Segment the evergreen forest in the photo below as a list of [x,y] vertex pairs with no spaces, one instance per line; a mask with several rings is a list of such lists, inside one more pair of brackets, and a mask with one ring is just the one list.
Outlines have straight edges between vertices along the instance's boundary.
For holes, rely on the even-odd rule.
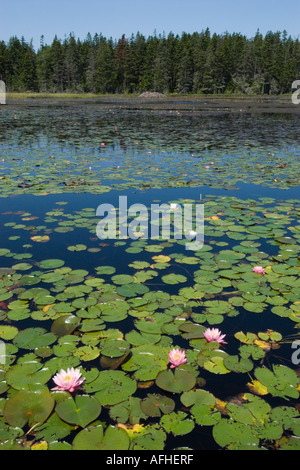
[[300,77],[300,41],[289,36],[287,32],[269,32],[263,35],[258,31],[251,39],[240,33],[212,34],[208,28],[200,32],[176,34],[156,34],[146,37],[139,32],[128,38],[124,35],[118,39],[107,38],[100,34],[88,34],[84,40],[77,39],[73,33],[61,40],[56,35],[50,44],[46,44],[42,35],[38,50],[34,49],[32,42],[28,42],[23,38],[11,37],[8,42],[0,41],[0,79],[4,81],[8,92],[74,93],[119,94],[138,94],[148,90],[162,93],[197,94],[218,94],[277,95],[291,92],[292,82]]

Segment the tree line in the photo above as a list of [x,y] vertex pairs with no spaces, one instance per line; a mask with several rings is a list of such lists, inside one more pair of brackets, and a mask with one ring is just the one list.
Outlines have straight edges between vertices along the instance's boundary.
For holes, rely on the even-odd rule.
[[42,35],[39,48],[36,52],[31,42],[26,42],[24,38],[11,37],[8,42],[0,41],[0,79],[4,81],[8,91],[27,91],[55,93],[59,92],[92,93],[141,93],[145,91],[186,94],[191,93],[216,94],[232,93],[251,94],[274,94],[291,93],[291,83],[300,77],[300,43],[298,38],[294,39],[285,32],[268,32],[264,36],[258,31],[251,39],[240,33],[211,34],[210,29],[201,32],[161,35],[155,33],[147,38],[139,32],[126,39],[125,34],[119,39],[106,38],[102,34],[88,35],[83,41],[71,34],[62,40],[55,36],[51,44],[45,44]]

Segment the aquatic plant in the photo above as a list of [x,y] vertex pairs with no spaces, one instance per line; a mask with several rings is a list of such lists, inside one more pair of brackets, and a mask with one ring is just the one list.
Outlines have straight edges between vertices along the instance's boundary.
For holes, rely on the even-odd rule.
[[66,391],[73,392],[77,390],[81,389],[81,384],[84,382],[85,378],[81,377],[81,373],[79,369],[75,369],[72,367],[67,369],[67,371],[61,369],[59,373],[57,373],[53,378],[54,383],[55,381],[56,386],[51,390]]
[[169,361],[171,364],[171,366],[169,367],[173,368],[177,367],[182,364],[186,363],[187,361],[185,354],[185,351],[183,351],[177,348],[178,349],[172,349],[169,353]]
[[219,329],[215,328],[208,328],[204,331],[203,335],[207,340],[208,342],[215,341],[220,344],[224,344],[225,343],[224,339],[226,335],[221,333],[221,332]]

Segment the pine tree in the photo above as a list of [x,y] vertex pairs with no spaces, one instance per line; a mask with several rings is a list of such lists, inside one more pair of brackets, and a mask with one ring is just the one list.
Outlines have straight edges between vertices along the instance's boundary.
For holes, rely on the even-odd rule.
[[108,40],[101,36],[98,44],[96,48],[96,58],[95,81],[95,89],[96,93],[115,93],[117,88],[117,78],[118,70],[115,58],[115,54],[112,39]]
[[62,46],[61,41],[55,36],[51,45],[50,52],[50,84],[52,92],[62,92],[66,90],[66,84],[64,70],[64,54]]

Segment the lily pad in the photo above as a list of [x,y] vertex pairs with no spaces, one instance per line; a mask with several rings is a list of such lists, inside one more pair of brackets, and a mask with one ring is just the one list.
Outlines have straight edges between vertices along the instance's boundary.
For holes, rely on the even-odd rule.
[[79,432],[74,439],[72,445],[74,450],[102,450],[109,451],[128,450],[130,442],[129,436],[125,430],[119,427],[116,427],[109,425],[105,432],[102,424],[98,424],[100,425],[90,427]]
[[196,382],[196,378],[193,373],[182,369],[175,369],[175,371],[169,370],[162,371],[157,375],[156,380],[156,385],[160,388],[171,393],[181,393],[190,390],[195,386]]
[[47,383],[50,379],[52,375],[52,371],[38,362],[31,361],[14,365],[7,371],[5,378],[7,383],[12,387],[17,390],[28,389],[32,390],[42,388],[42,385]]
[[80,319],[77,317],[73,315],[62,315],[54,321],[51,327],[51,332],[55,334],[58,338],[65,335],[72,334],[74,330],[78,327],[80,323]]
[[267,387],[268,392],[274,396],[297,399],[299,396],[298,386],[300,382],[299,378],[294,370],[282,365],[273,365],[273,371],[265,367],[260,368],[256,368],[254,372],[255,376],[261,383]]
[[234,356],[228,356],[224,358],[224,366],[228,369],[235,372],[240,373],[245,373],[251,371],[253,368],[253,364],[251,360],[246,358],[240,358],[236,355]]
[[181,283],[187,282],[187,277],[183,275],[179,274],[172,274],[174,273],[162,276],[162,281],[167,284],[174,285]]
[[170,398],[166,396],[155,394],[146,396],[148,397],[142,400],[140,406],[144,413],[148,416],[155,417],[159,417],[163,414],[167,414],[172,413],[175,407],[175,401]]
[[260,441],[258,437],[253,433],[250,427],[241,423],[238,423],[231,419],[226,419],[222,418],[213,428],[213,436],[217,444],[224,448],[224,447],[228,447],[230,449],[238,449],[244,446],[248,446],[249,448],[253,449],[258,447]]
[[189,433],[193,431],[195,424],[193,420],[189,418],[187,414],[181,411],[177,412],[172,412],[171,414],[163,416],[160,421],[160,425],[164,428],[166,432],[174,434],[176,436],[181,436]]
[[95,396],[103,406],[108,405],[113,405],[121,402],[125,400],[135,392],[137,387],[136,381],[127,376],[125,372],[114,370],[112,371],[101,371],[96,379],[88,384],[84,385],[84,390],[88,393],[95,393]]
[[77,395],[74,399],[71,397],[59,402],[56,406],[55,410],[59,417],[63,420],[70,424],[77,425],[83,428],[85,427],[93,421],[97,419],[100,414],[101,410],[101,405],[95,397],[87,395]]
[[20,348],[31,350],[41,347],[48,346],[54,343],[57,339],[56,335],[47,331],[47,330],[43,328],[38,327],[36,328],[28,328],[24,330],[19,332],[14,338],[13,343]]
[[52,411],[54,406],[54,398],[50,392],[46,390],[39,390],[33,391],[25,390],[21,390],[9,398],[6,402],[3,409],[4,418],[9,425],[22,428],[27,423],[31,427],[38,423],[43,423],[48,417]]
[[53,269],[58,268],[64,265],[66,263],[62,260],[58,259],[48,259],[40,262],[40,268],[45,269]]

